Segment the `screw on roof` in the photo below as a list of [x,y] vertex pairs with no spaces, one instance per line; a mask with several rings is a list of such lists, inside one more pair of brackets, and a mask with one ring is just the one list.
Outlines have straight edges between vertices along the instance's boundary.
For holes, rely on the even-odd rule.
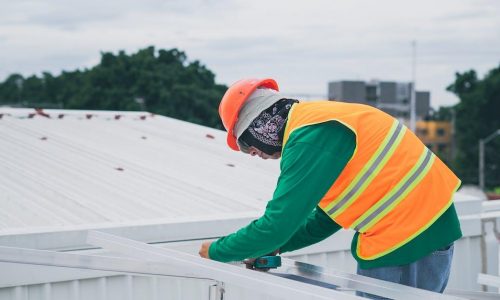
[[230,167],[235,167],[235,165],[231,163],[227,163],[229,164],[225,164]]
[[122,116],[118,114],[119,115],[115,115],[114,118],[115,120],[119,120]]
[[122,171],[124,171],[124,169],[120,167],[116,167],[118,168],[115,168],[115,170]]
[[214,136],[210,134],[206,134],[206,137],[210,139],[215,139],[215,137]]
[[50,118],[50,115],[44,112],[42,108],[35,108],[35,110],[36,114],[47,118]]
[[58,117],[59,119],[63,119],[64,115],[65,114],[59,114]]
[[90,119],[94,116],[91,114],[86,114],[86,118],[89,119]]

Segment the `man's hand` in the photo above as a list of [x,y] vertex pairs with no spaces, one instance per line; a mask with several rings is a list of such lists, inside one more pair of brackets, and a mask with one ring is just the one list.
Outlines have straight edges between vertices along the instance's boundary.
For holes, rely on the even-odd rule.
[[204,258],[210,259],[208,250],[209,252],[210,245],[213,243],[210,241],[206,241],[208,242],[203,242],[199,251],[199,255]]

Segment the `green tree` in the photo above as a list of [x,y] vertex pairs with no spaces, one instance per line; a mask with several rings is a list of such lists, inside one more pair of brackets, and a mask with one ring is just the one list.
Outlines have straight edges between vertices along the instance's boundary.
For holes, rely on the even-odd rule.
[[108,52],[101,53],[101,59],[99,64],[89,69],[63,72],[58,76],[54,76],[45,71],[40,78],[34,75],[27,78],[15,74],[8,77],[6,81],[0,84],[0,103],[30,106],[61,106],[67,109],[130,110],[143,110],[217,128],[222,128],[217,111],[219,102],[227,86],[215,84],[215,75],[198,61],[189,62],[185,53],[177,49],[166,50],[162,49],[156,51],[154,47],[148,47],[130,55],[121,50],[116,54]]
[[450,106],[450,107],[441,106],[437,111],[433,112],[434,113],[430,116],[426,118],[429,120],[440,121],[452,121],[452,116],[454,108],[455,107]]
[[2,83],[0,85],[0,104],[20,104],[22,100],[21,96],[23,87],[24,79],[22,75],[18,74],[12,74]]
[[[475,71],[471,70],[463,73],[456,73],[455,82],[450,85],[447,89],[459,97],[460,101],[454,108],[456,112],[456,135],[458,147],[458,151],[455,163],[454,168],[464,183],[478,183],[478,145],[479,139],[484,138],[500,128],[500,66],[491,70],[483,79],[479,79]],[[485,169],[486,179],[486,187],[491,187],[500,185],[500,137],[487,144],[485,153],[486,159]]]

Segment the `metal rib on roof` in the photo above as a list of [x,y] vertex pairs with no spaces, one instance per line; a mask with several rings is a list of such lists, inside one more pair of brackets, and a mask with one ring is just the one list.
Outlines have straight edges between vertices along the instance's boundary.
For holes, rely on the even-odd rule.
[[192,217],[201,218],[226,216],[244,212],[254,212],[257,216],[272,195],[279,169],[277,161],[263,161],[231,150],[225,145],[226,132],[144,112],[118,112],[20,109],[0,108],[0,235],[38,228],[59,228],[100,224],[120,224],[128,222]]

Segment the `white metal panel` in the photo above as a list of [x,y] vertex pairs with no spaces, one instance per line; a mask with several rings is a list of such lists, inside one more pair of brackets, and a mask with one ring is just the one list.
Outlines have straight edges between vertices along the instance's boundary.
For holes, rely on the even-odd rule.
[[[481,288],[476,282],[476,276],[480,272],[482,267],[481,234],[481,222],[478,215],[474,214],[476,219],[464,220],[461,216],[462,227],[470,228],[464,231],[464,236],[455,243],[454,258],[448,287],[452,289],[473,290],[479,291]],[[295,260],[314,264],[329,268],[355,273],[356,271],[356,262],[352,256],[350,250],[351,240],[353,233],[352,231],[342,230],[327,239],[315,245],[292,252],[283,255]],[[181,242],[162,243],[160,246],[185,252],[196,255],[201,244],[200,240],[190,241]],[[91,250],[89,251],[78,251],[78,253],[103,253],[99,250]],[[233,224],[235,231],[238,227],[238,224]],[[226,229],[231,232],[230,226]]]
[[86,279],[50,282],[43,284],[35,284],[4,288],[0,288],[0,300],[84,300],[88,299],[103,300],[147,300],[170,299],[180,300],[191,299],[209,300],[209,288],[214,282],[210,280],[186,278],[151,276],[127,275],[117,275],[115,276],[90,278]]
[[[465,237],[455,242],[454,257],[452,265],[451,273],[448,284],[448,288],[453,289],[458,289],[474,291],[479,291],[481,288],[474,279],[481,270],[481,260],[480,237]],[[349,250],[307,254],[303,251],[301,255],[294,255],[292,253],[286,256],[292,259],[322,266],[328,268],[338,269],[343,271],[355,273],[357,264]]]
[[[54,299],[79,299],[86,297],[105,299],[157,299],[159,292],[156,287],[163,284],[150,279],[153,277],[166,280],[165,285],[172,285],[172,277],[183,276],[185,281],[181,282],[178,290],[172,289],[165,292],[165,297],[176,299],[176,291],[180,291],[182,299],[205,299],[213,295],[210,283],[214,284],[212,279],[228,283],[229,297],[223,299],[253,299],[257,297],[265,299],[318,299],[360,299],[349,293],[336,291],[260,272],[252,271],[188,255],[180,252],[158,248],[142,243],[100,233],[91,235],[91,242],[113,248],[117,248],[135,256],[139,253],[143,254],[139,260],[59,253],[46,251],[1,247],[1,260],[10,263],[35,264],[40,268],[40,272],[51,272],[51,268],[66,268],[120,272],[129,273],[120,275],[61,282],[52,282],[41,285],[21,285],[11,288],[5,288],[0,291],[3,295],[17,299],[40,299],[47,297]],[[351,274],[336,271],[326,272],[322,267],[321,277],[343,287],[379,293],[385,292],[398,299],[421,299],[420,296],[430,299],[459,299],[455,297],[451,297]],[[283,268],[297,271],[301,274],[315,273],[312,268],[319,268],[311,265],[304,265],[305,269],[297,269],[297,263],[285,259]],[[237,296],[243,291],[243,297]]]
[[[9,234],[24,232],[35,228],[48,230],[77,226],[123,224],[135,221],[173,220],[184,217],[194,218],[211,216],[215,218],[242,212],[258,214],[272,194],[278,173],[278,162],[265,162],[229,150],[225,144],[225,132],[160,116],[153,116],[143,113],[127,114],[118,120],[112,118],[113,113],[89,112],[96,116],[89,119],[85,117],[88,112],[48,111],[53,117],[49,119],[38,115],[32,118],[21,118],[28,113],[23,111],[16,116],[4,115],[0,120],[0,203],[0,233]],[[60,113],[69,114],[62,119],[54,117]]]
[[253,213],[235,213],[231,216],[217,215],[209,215],[203,218],[180,217],[172,220],[147,220],[134,222],[130,222],[125,225],[115,224],[100,225],[96,224],[83,227],[79,226],[67,227],[62,230],[58,231],[51,230],[46,232],[42,229],[18,234],[8,234],[0,235],[0,245],[14,247],[54,250],[80,250],[89,248],[85,241],[86,237],[86,230],[99,228],[107,232],[150,243],[183,241],[187,240],[208,239],[225,235],[230,233],[252,221],[256,217],[248,217],[248,215],[253,215]]
[[[165,249],[102,232],[94,231],[89,231],[88,240],[91,244],[122,253],[145,262],[163,263],[164,262],[179,269],[184,268],[192,277],[205,278],[209,278],[253,291],[261,289],[267,293],[289,299],[315,298],[320,299],[340,298],[345,299],[353,299],[357,298],[350,295],[340,293],[336,291],[318,286],[305,284],[298,281],[292,281],[279,277],[270,276],[264,272],[257,272],[246,269],[240,266],[229,265],[214,261],[202,258],[196,255],[192,255],[169,249]],[[389,284],[382,281],[378,281],[375,285],[382,284]],[[400,288],[407,288],[410,293],[417,291],[407,287]],[[336,278],[348,282],[352,279]],[[369,287],[359,286],[361,290]]]
[[481,273],[479,274],[478,275],[478,279],[477,281],[482,284],[487,285],[493,286],[499,288],[500,288],[500,277]]
[[[287,259],[283,259],[283,265],[276,270],[269,270],[270,275],[272,273],[305,276],[310,279],[328,284],[365,292],[395,299],[422,299],[422,297],[439,298],[448,298],[439,294],[413,288],[388,282],[336,270],[326,267],[300,263]],[[203,270],[208,270],[207,275],[216,280],[223,280],[225,273],[234,270],[233,266],[227,267],[223,264],[217,263],[212,261],[189,255],[179,251],[164,249],[144,243],[96,231],[90,231],[88,237],[89,243],[100,246],[106,249],[118,250],[120,252],[145,261],[164,262],[185,267],[196,266],[199,274],[203,274]],[[255,276],[257,281],[259,272],[250,272],[244,269],[238,272],[234,272],[231,278],[223,281],[231,284],[235,284],[239,283],[239,278],[244,279],[249,288],[252,284]],[[260,283],[262,288],[269,287],[267,280],[272,282],[272,278],[268,278],[265,283]],[[321,290],[317,290],[316,293],[323,294]],[[320,254],[319,256],[326,256],[326,254]]]
[[[180,253],[169,253],[166,261],[155,261],[96,256],[80,255],[18,248],[0,247],[0,261],[47,266],[74,268],[81,268],[93,270],[120,272],[138,276],[149,275],[155,276],[180,277],[197,280],[203,279],[220,282],[225,282],[247,290],[248,295],[255,296],[255,291],[262,289],[263,293],[291,300],[297,299],[360,299],[353,296],[317,286],[270,275],[265,273],[252,271],[246,269]],[[126,278],[126,286],[121,285],[121,289],[128,290],[127,295],[131,294],[130,285],[130,278]],[[183,292],[191,286],[189,282],[187,287],[182,288]],[[24,290],[19,285],[15,290]],[[157,248],[145,244],[148,247]],[[64,292],[68,292],[65,288]],[[192,299],[187,297],[184,299]]]
[[7,288],[21,286],[42,285],[46,283],[59,282],[77,280],[81,280],[89,278],[106,277],[119,275],[119,273],[113,272],[66,268],[47,267],[31,264],[23,264],[12,262],[0,262],[0,288]]
[[[209,289],[214,283],[208,280],[153,276],[121,275],[100,277],[77,280],[56,281],[43,284],[34,284],[3,288],[0,288],[0,300],[66,300],[79,299],[84,300],[88,299],[97,300],[121,300],[125,299],[138,300],[158,300],[162,299],[175,300],[217,300],[209,297]],[[286,299],[272,296],[272,291],[252,291],[233,285],[225,285],[224,300],[251,300],[256,299],[275,300]],[[131,294],[124,294],[127,290]]]

